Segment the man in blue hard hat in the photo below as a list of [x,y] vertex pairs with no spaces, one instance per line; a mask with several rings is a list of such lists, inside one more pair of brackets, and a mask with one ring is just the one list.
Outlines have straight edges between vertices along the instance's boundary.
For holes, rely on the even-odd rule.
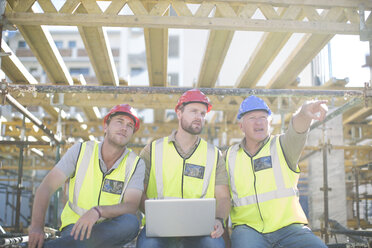
[[260,98],[255,96],[250,96],[242,102],[238,113],[239,127],[245,135],[240,144],[233,145],[228,150],[226,156],[226,164],[229,177],[229,182],[232,205],[230,215],[233,227],[231,238],[233,248],[262,248],[281,247],[292,248],[327,247],[306,225],[307,219],[300,205],[297,186],[300,172],[297,164],[306,140],[310,125],[313,120],[323,120],[327,112],[326,101],[310,101],[303,104],[299,110],[293,116],[287,131],[283,134],[276,136],[270,136],[271,111],[267,104]]

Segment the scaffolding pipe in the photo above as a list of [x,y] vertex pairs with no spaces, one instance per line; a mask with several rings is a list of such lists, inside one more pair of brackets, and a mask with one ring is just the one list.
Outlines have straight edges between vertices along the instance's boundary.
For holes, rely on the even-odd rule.
[[[16,209],[15,226],[17,231],[20,231],[20,219],[21,201],[22,187],[23,167],[23,160],[24,146],[22,145],[19,146],[20,150],[19,160],[18,171],[17,190],[16,205]],[[25,137],[25,116],[24,114],[22,123],[21,140],[23,141]]]
[[16,145],[31,146],[50,146],[50,142],[42,141],[18,141],[2,140],[1,142],[0,140],[0,145]]
[[[62,194],[62,188],[60,188],[55,192],[54,196],[54,200],[53,217],[52,219],[53,227],[58,228],[58,218],[59,220],[58,213],[58,205],[60,197]],[[56,154],[56,165],[60,159],[60,145],[57,145]]]
[[[3,94],[6,93],[16,92],[25,93],[96,93],[119,94],[182,94],[186,91],[193,88],[177,87],[143,87],[121,86],[100,86],[54,85],[17,85],[4,83],[0,83]],[[364,94],[363,90],[324,90],[302,89],[259,89],[237,88],[198,88],[203,92],[208,95],[248,96],[253,95],[271,97],[307,97],[311,98],[322,97],[332,97],[355,98],[353,97],[363,98]]]
[[323,190],[324,202],[324,227],[325,243],[329,243],[329,235],[328,231],[329,227],[329,207],[328,202],[329,198],[328,196],[328,192],[330,189],[328,186],[328,166],[327,162],[328,158],[328,142],[325,142],[323,146],[323,188],[320,190]]
[[353,167],[353,170],[355,178],[355,195],[356,209],[357,227],[358,228],[360,228],[360,210],[359,187],[359,169],[357,167]]
[[15,99],[11,96],[8,94],[5,95],[6,99],[8,102],[9,103],[21,113],[25,116],[32,122],[40,129],[57,144],[60,144],[61,142],[55,136],[52,131],[47,128],[41,121],[30,112]]

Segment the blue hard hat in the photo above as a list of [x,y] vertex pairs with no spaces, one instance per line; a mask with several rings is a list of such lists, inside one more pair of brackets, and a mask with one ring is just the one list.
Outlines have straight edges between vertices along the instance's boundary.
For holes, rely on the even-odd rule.
[[271,115],[271,111],[270,109],[263,99],[260,98],[253,95],[252,95],[243,100],[243,101],[240,106],[239,111],[237,118],[239,121],[243,116],[245,113],[256,110],[262,110],[267,112],[269,114],[267,115]]

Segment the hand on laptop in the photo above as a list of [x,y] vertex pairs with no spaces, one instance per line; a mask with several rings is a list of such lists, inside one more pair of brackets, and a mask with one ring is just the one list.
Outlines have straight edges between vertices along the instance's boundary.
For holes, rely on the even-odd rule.
[[217,238],[221,237],[224,232],[224,229],[222,223],[219,219],[216,219],[215,222],[214,226],[214,230],[211,234],[212,239],[213,238]]

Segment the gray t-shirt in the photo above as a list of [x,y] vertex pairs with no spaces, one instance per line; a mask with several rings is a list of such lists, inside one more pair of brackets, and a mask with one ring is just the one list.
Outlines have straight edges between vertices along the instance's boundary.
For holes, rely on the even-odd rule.
[[[76,143],[70,148],[69,148],[62,158],[59,161],[55,166],[62,171],[67,177],[71,177],[75,171],[76,166],[78,158],[80,151],[81,143]],[[134,188],[143,191],[144,189],[143,183],[144,179],[145,171],[145,166],[144,162],[141,158],[138,162],[137,167],[128,184],[128,188]],[[106,174],[116,168],[117,168],[121,161],[128,152],[128,148],[122,155],[115,163],[112,168],[108,171],[106,166],[103,160],[101,151],[102,147],[102,143],[99,143],[99,162],[102,172]]]

